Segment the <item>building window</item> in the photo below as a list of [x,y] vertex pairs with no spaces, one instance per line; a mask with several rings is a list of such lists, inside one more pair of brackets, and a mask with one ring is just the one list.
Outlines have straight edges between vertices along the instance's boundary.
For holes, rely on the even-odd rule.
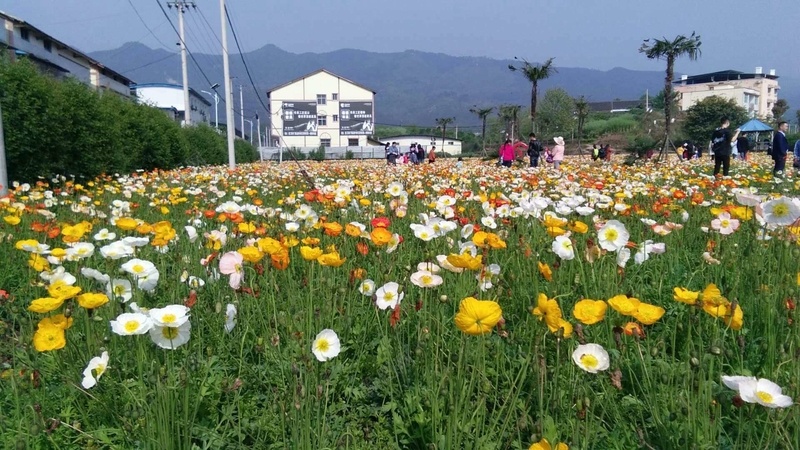
[[49,40],[45,39],[43,42],[44,49],[49,52],[53,51],[52,50],[52,42]]
[[325,105],[326,103],[326,95],[324,94],[317,94],[317,104],[320,105]]
[[332,100],[338,100],[338,93],[332,93]]
[[327,124],[327,116],[323,115],[317,117],[317,122],[318,126],[326,126]]
[[337,115],[333,115],[332,117],[332,121],[334,122],[338,122],[339,120],[339,116]]
[[29,30],[26,28],[20,28],[20,37],[22,40],[29,41]]
[[357,138],[348,138],[348,146],[358,146],[359,144],[359,139]]
[[331,139],[329,138],[321,138],[320,141],[320,146],[325,147],[331,147]]

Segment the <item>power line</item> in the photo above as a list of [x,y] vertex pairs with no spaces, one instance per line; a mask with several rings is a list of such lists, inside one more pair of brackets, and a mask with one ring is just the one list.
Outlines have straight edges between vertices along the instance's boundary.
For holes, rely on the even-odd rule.
[[211,33],[214,37],[221,48],[222,44],[219,37],[218,36],[211,25],[209,23],[202,11],[201,9],[197,9],[200,14],[200,16],[203,20],[208,28],[211,32]]
[[205,80],[210,87],[213,84],[205,73],[200,65],[195,58],[195,57],[186,45],[185,41],[180,37],[180,33],[172,22],[170,17],[165,10],[161,4],[159,0],[156,0],[156,2],[178,37],[192,60],[195,64]]
[[168,55],[151,62],[145,64],[132,69],[127,70],[123,72],[120,73],[124,74],[129,73],[142,68],[152,65],[171,57],[176,56],[177,56],[177,53],[172,53]]
[[231,20],[230,16],[228,12],[228,8],[226,6],[225,10],[225,14],[236,44],[241,59],[248,77],[256,95],[259,102],[266,112],[270,110],[265,104],[261,97],[260,93],[255,84],[252,77],[248,66],[245,60],[243,52],[240,46],[239,40],[236,32]]
[[169,51],[170,47],[163,43],[155,34],[149,26],[148,26],[131,0],[127,0],[129,4],[134,11],[137,16],[149,33],[151,35],[164,47]]

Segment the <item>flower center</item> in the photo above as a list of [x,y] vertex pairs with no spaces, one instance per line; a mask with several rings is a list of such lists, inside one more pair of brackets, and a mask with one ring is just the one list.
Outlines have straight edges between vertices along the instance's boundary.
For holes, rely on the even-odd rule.
[[433,280],[431,276],[427,275],[423,275],[421,278],[422,284],[427,285],[431,284]]
[[783,203],[776,205],[773,209],[773,215],[777,217],[782,217],[788,214],[788,207],[784,204]]
[[166,314],[162,316],[162,320],[160,320],[164,323],[171,323],[175,322],[176,318],[177,317],[173,314]]
[[329,350],[330,346],[329,342],[325,339],[321,339],[317,342],[316,347],[320,352],[326,352]]
[[177,328],[166,327],[162,328],[162,336],[167,339],[172,340],[177,338],[179,334],[178,328]]
[[125,330],[130,333],[134,332],[135,331],[139,328],[140,324],[138,321],[134,320],[129,320],[131,321],[126,322],[124,326]]
[[384,300],[388,302],[391,301],[394,297],[394,293],[392,292],[386,292],[384,295]]
[[140,273],[144,271],[144,267],[142,265],[138,264],[137,264],[132,267],[133,272],[138,273]]
[[593,355],[589,354],[583,354],[580,358],[581,363],[587,368],[592,369],[596,368],[598,366],[598,362],[597,358]]
[[614,229],[607,229],[604,234],[605,235],[605,239],[609,241],[613,241],[617,239],[618,235],[618,232]]
[[772,395],[766,392],[760,391],[756,391],[756,395],[762,402],[767,403],[772,403],[773,399]]

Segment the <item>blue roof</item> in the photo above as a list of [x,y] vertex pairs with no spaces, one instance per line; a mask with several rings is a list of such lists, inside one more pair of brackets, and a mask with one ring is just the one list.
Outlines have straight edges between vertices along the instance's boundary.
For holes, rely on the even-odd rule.
[[766,124],[754,118],[739,127],[740,132],[752,132],[771,131],[774,129]]

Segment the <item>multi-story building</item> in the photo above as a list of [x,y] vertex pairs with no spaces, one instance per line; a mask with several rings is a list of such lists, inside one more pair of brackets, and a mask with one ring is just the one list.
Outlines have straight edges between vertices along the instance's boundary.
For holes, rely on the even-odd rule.
[[[185,115],[184,94],[182,85],[163,83],[142,83],[134,85],[132,88],[140,102],[163,110],[166,112],[175,111],[175,117],[177,121],[183,122]],[[192,88],[189,88],[190,107],[191,111],[189,116],[192,124],[197,124],[202,123],[209,124],[211,115],[211,102],[205,98]]]
[[130,86],[134,82],[119,73],[112,70],[93,58],[61,41],[54,38],[43,31],[24,21],[0,11],[0,20],[3,24],[3,29],[0,35],[0,47],[8,50],[9,57],[13,60],[20,58],[26,58],[35,64],[43,71],[58,77],[72,77],[84,83],[93,87],[100,92],[110,92],[125,97],[131,97]]
[[768,74],[763,72],[762,67],[756,67],[754,73],[745,73],[732,70],[689,76],[683,75],[680,80],[675,81],[675,90],[681,110],[685,110],[706,97],[716,96],[733,100],[739,105],[746,109],[751,117],[759,117],[765,119],[772,117],[772,109],[778,99],[778,92],[780,88],[775,70],[770,70]]
[[322,146],[327,147],[346,147],[367,146],[367,137],[374,133],[374,120],[375,116],[374,99],[375,92],[352,81],[323,69],[311,73],[268,90],[271,125],[271,146],[309,148]]

